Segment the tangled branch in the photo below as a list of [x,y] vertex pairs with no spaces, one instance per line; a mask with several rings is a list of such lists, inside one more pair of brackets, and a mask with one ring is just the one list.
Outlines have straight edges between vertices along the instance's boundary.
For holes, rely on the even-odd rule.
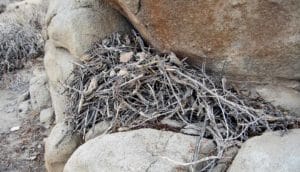
[[[191,67],[184,61],[180,61],[174,53],[162,55],[154,53],[151,48],[145,47],[138,35],[134,36],[116,34],[94,45],[88,52],[83,64],[78,65],[78,69],[74,71],[73,76],[66,91],[70,99],[68,106],[69,118],[74,125],[74,130],[84,134],[98,123],[102,121],[113,121],[107,132],[115,132],[121,129],[127,130],[145,127],[160,128],[162,119],[169,119],[183,123],[182,128],[167,126],[171,131],[178,131],[188,124],[200,132],[199,138],[194,158],[195,163],[182,163],[186,165],[194,165],[205,160],[206,166],[202,170],[212,168],[216,163],[217,159],[221,159],[225,150],[239,141],[247,140],[249,136],[261,134],[265,130],[285,129],[295,123],[294,119],[289,119],[272,106],[260,100],[253,100],[240,96],[231,88],[226,89],[222,81],[207,75],[204,67]],[[214,139],[217,149],[213,158],[205,158],[199,160],[198,156],[202,138]]]

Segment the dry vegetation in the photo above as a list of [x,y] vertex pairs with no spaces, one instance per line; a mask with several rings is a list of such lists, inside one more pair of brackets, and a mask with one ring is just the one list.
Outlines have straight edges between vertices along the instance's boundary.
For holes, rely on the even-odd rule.
[[[126,35],[115,34],[110,37],[94,45],[88,52],[83,63],[79,64],[68,84],[61,83],[67,88],[66,93],[70,98],[68,107],[69,111],[69,122],[74,126],[74,130],[84,135],[98,123],[102,121],[112,121],[112,126],[106,131],[108,133],[146,127],[160,128],[162,119],[171,119],[192,127],[200,132],[198,144],[195,150],[194,162],[180,165],[193,165],[201,162],[201,170],[206,170],[215,166],[218,160],[222,158],[226,149],[248,139],[251,136],[260,134],[266,130],[286,129],[298,125],[296,120],[288,116],[261,100],[245,98],[237,94],[228,84],[206,74],[204,67],[191,67],[184,60],[180,61],[174,54],[162,55],[156,54],[149,48],[145,46],[141,38],[136,33],[133,37]],[[216,152],[211,156],[199,160],[199,149],[203,137],[213,139],[217,146]],[[164,128],[178,132],[181,128],[172,128],[171,125]]]
[[3,74],[23,67],[25,62],[29,59],[37,57],[43,54],[44,42],[42,36],[42,21],[46,11],[45,7],[36,6],[32,5],[30,9],[27,7],[16,7],[16,9],[10,9],[4,13],[0,14],[0,79]]

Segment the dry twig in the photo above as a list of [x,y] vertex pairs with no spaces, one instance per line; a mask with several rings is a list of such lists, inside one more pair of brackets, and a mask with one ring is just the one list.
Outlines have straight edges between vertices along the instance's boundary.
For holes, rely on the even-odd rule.
[[[166,55],[159,55],[152,52],[150,48],[144,47],[137,38],[124,35],[115,34],[101,42],[96,43],[88,52],[87,60],[74,71],[74,76],[66,90],[71,100],[68,106],[69,113],[76,130],[84,134],[96,124],[101,121],[114,121],[108,132],[114,132],[121,128],[131,129],[156,125],[159,126],[160,120],[166,118],[180,121],[187,125],[191,125],[202,132],[199,139],[196,150],[198,155],[202,138],[209,138],[215,141],[217,149],[215,155],[198,160],[198,156],[194,156],[194,162],[179,164],[191,166],[200,163],[207,163],[202,170],[211,169],[222,156],[225,150],[235,144],[236,140],[241,141],[247,140],[249,136],[259,134],[268,129],[283,129],[296,123],[294,119],[287,120],[283,114],[270,105],[260,100],[252,100],[240,96],[228,86],[224,86],[223,82],[207,75],[203,67],[192,67],[183,61],[178,60],[174,54]],[[125,63],[120,62],[120,54],[125,52],[133,52],[133,57]],[[88,94],[84,93],[92,87]]]

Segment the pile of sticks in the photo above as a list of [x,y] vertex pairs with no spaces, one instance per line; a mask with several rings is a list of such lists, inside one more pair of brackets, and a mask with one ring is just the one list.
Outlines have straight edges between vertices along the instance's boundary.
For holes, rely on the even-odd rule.
[[[180,60],[173,54],[157,54],[152,49],[145,46],[141,38],[134,32],[133,36],[116,34],[94,45],[87,53],[82,64],[78,64],[78,69],[74,71],[72,78],[69,82],[66,91],[70,99],[68,106],[69,119],[74,126],[74,130],[80,132],[84,135],[98,123],[102,121],[111,121],[112,125],[107,131],[108,133],[145,127],[152,127],[159,126],[161,120],[168,119],[179,121],[185,125],[190,125],[200,131],[198,143],[195,153],[198,156],[202,138],[208,138],[213,139],[217,145],[217,149],[214,155],[205,159],[206,165],[200,169],[207,170],[216,165],[217,160],[222,158],[224,151],[238,141],[247,140],[249,136],[261,134],[265,130],[285,129],[295,125],[295,120],[284,115],[270,105],[260,100],[252,100],[238,95],[234,90],[221,80],[206,74],[204,66],[196,67],[191,67],[184,60]],[[168,129],[176,131],[176,127]],[[199,162],[196,155],[194,161]]]
[[44,43],[42,37],[41,32],[28,26],[23,26],[18,24],[12,23],[0,23],[0,81],[2,75],[11,71],[22,68],[27,60],[33,58],[37,57],[43,54],[44,48]]

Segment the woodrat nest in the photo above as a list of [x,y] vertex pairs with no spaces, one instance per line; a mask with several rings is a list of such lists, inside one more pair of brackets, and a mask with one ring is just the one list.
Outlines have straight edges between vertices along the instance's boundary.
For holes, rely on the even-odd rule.
[[[260,100],[253,100],[241,96],[221,80],[206,74],[203,66],[199,67],[191,67],[184,60],[180,60],[173,54],[157,54],[150,48],[145,46],[141,38],[134,32],[133,36],[116,34],[95,44],[87,53],[82,64],[78,64],[66,88],[66,93],[70,99],[68,106],[68,121],[73,124],[74,130],[84,135],[98,123],[102,121],[112,121],[110,128],[105,132],[108,133],[146,127],[160,128],[162,119],[171,119],[193,127],[200,132],[198,143],[194,158],[195,162],[186,165],[193,165],[201,162],[207,164],[200,169],[204,171],[216,165],[217,160],[222,158],[224,151],[238,142],[247,140],[249,136],[261,134],[265,130],[285,129],[296,125],[296,120],[283,114],[272,106]],[[202,138],[214,139],[218,149],[213,156],[198,160],[199,149]],[[167,129],[174,131],[181,130],[167,125]]]

